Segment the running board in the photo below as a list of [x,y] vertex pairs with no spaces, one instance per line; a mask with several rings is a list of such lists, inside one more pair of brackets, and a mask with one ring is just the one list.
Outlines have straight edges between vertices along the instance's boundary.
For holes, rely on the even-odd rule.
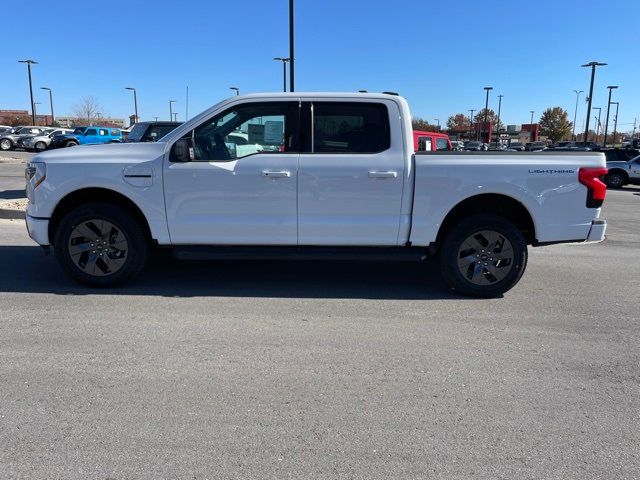
[[181,260],[240,260],[244,259],[253,260],[288,259],[313,260],[347,260],[370,261],[421,261],[426,259],[428,255],[427,248],[409,247],[329,247],[285,246],[177,246],[172,249],[174,257]]

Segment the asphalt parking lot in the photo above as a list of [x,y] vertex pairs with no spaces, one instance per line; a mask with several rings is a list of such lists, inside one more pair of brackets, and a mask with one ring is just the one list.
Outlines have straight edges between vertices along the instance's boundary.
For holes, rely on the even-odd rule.
[[[498,479],[636,479],[640,470],[640,266],[640,188],[630,187],[609,193],[602,216],[609,220],[608,240],[598,245],[562,245],[533,249],[524,279],[502,299],[478,300],[455,297],[442,286],[438,274],[421,264],[277,262],[224,262],[180,263],[165,255],[154,255],[145,274],[133,285],[114,290],[92,290],[77,286],[28,238],[22,220],[0,220],[0,478],[59,478],[72,479],[191,478]],[[22,167],[0,165],[0,198],[23,185]]]

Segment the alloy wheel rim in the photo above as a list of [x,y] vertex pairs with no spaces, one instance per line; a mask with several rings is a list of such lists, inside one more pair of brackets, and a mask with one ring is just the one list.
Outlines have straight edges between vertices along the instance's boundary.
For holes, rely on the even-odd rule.
[[3,140],[0,144],[0,145],[4,150],[8,150],[10,146],[10,142],[7,140]]
[[613,175],[612,177],[611,175],[609,180],[611,185],[613,186],[617,186],[621,184],[622,182],[621,177],[618,175]]
[[484,286],[496,284],[505,278],[511,271],[514,264],[515,254],[511,242],[503,235],[498,232],[490,230],[482,230],[472,234],[465,239],[458,250],[457,263],[460,274],[468,281],[475,285]]
[[121,229],[109,221],[100,219],[91,219],[82,222],[74,227],[69,238],[68,251],[74,265],[82,271],[93,276],[104,276],[114,274],[124,266],[128,253],[128,240]]

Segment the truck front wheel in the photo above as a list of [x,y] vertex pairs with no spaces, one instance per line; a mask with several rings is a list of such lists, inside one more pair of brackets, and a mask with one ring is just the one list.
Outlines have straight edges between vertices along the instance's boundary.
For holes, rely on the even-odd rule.
[[451,288],[464,295],[489,298],[500,296],[518,283],[526,267],[528,255],[527,246],[524,236],[511,222],[499,216],[480,214],[463,219],[446,234],[442,243],[440,261],[443,278]]
[[57,259],[67,274],[82,284],[94,287],[110,287],[118,285],[137,275],[145,265],[149,248],[145,233],[139,222],[118,206],[106,203],[94,203],[81,206],[69,212],[61,219],[54,236],[54,251]]

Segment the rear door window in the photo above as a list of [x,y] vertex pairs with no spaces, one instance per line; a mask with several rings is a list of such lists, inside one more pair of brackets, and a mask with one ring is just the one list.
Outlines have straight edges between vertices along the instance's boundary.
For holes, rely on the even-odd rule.
[[312,106],[313,116],[312,121],[313,125],[312,130],[313,137],[312,146],[314,153],[378,153],[388,149],[390,145],[390,128],[387,107],[383,104],[363,102],[313,102]]
[[439,151],[445,151],[449,150],[449,146],[447,140],[443,138],[437,138],[436,141],[436,150]]

